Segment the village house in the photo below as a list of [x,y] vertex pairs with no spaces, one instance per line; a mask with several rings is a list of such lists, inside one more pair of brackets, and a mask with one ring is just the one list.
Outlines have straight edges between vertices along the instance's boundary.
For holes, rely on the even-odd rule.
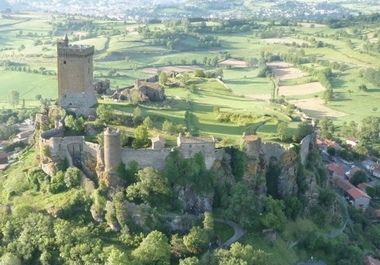
[[24,131],[22,132],[21,132],[17,134],[15,139],[12,141],[16,142],[20,142],[20,141],[26,144],[28,144],[30,136],[33,134],[33,131]]
[[348,181],[342,178],[338,178],[336,181],[336,185],[342,190],[344,196],[348,196],[347,197],[354,206],[364,209],[368,208],[369,205],[371,200],[371,197],[369,196],[364,192],[358,188],[356,187]]
[[158,136],[151,138],[152,144],[152,149],[159,150],[165,148],[166,140],[163,138],[159,136]]
[[374,164],[371,168],[372,176],[377,177],[375,178],[380,178],[380,164]]
[[359,142],[359,140],[355,138],[351,138],[353,137],[346,139],[346,144],[351,146],[352,147],[356,146]]
[[359,171],[363,171],[359,168],[357,167],[353,167],[355,168],[351,168],[349,171],[348,170],[345,174],[348,179],[351,179],[354,174]]
[[334,141],[326,139],[325,138],[325,143],[327,146],[328,149],[329,147],[333,148],[337,151],[340,151],[342,148],[339,144]]
[[358,186],[359,189],[366,193],[367,193],[366,189],[368,188],[372,188],[373,190],[373,186],[369,185],[371,184],[365,183],[360,183]]
[[366,256],[363,260],[363,265],[380,265],[380,261],[377,259],[373,258],[369,256]]
[[376,164],[374,161],[370,160],[365,160],[361,163],[367,170],[371,170],[371,169],[374,164]]
[[330,177],[334,179],[339,178],[344,178],[345,176],[344,169],[342,165],[335,163],[331,163],[326,166],[326,167],[330,175]]

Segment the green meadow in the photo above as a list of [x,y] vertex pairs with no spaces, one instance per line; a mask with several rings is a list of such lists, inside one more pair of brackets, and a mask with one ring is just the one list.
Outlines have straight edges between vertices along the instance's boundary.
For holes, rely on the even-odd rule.
[[[152,38],[144,38],[143,34],[137,32],[138,27],[144,28],[145,24],[125,24],[119,21],[111,21],[82,17],[72,17],[76,22],[69,25],[67,16],[28,13],[13,15],[0,21],[1,38],[0,61],[13,63],[15,67],[12,71],[1,67],[0,73],[1,87],[0,108],[11,108],[6,98],[10,91],[17,90],[21,98],[19,109],[24,99],[26,108],[38,106],[39,102],[35,100],[36,95],[55,100],[57,96],[56,59],[56,40],[67,33],[72,44],[94,45],[96,51],[94,57],[94,79],[99,80],[110,79],[112,89],[131,86],[135,79],[144,79],[150,77],[145,68],[158,68],[168,66],[196,64],[206,72],[216,71],[214,67],[203,63],[217,55],[219,63],[225,55],[242,61],[272,54],[292,54],[302,52],[305,58],[315,58],[317,62],[294,66],[298,68],[306,66],[310,69],[323,69],[322,60],[346,65],[344,70],[333,69],[334,76],[331,82],[335,97],[325,107],[345,113],[343,117],[332,117],[338,125],[353,120],[358,122],[370,114],[377,115],[377,103],[380,97],[380,89],[361,77],[360,72],[364,67],[380,67],[379,55],[364,52],[363,48],[369,38],[376,36],[377,28],[359,29],[360,34],[367,38],[354,38],[343,34],[354,34],[358,29],[333,29],[327,27],[291,26],[271,25],[271,30],[279,30],[282,35],[275,43],[259,37],[264,28],[258,28],[242,32],[227,32],[200,33],[200,36],[216,37],[221,46],[204,48],[198,46],[198,41],[194,36],[180,39],[185,48],[170,49],[165,45],[152,45]],[[166,94],[170,97],[178,97],[191,102],[191,109],[170,110],[146,109],[146,114],[160,116],[186,126],[185,112],[191,112],[191,127],[199,134],[212,134],[222,138],[237,138],[248,128],[266,138],[275,140],[278,121],[287,121],[285,116],[268,103],[245,98],[254,95],[270,95],[275,87],[270,78],[256,77],[259,71],[258,67],[244,68],[232,68],[223,68],[223,81],[230,90],[213,79],[194,79],[189,82],[197,87],[192,93],[188,88],[166,88]],[[257,123],[244,126],[216,121],[213,111],[214,106],[219,106],[221,111],[251,114],[257,118]],[[305,77],[279,81],[279,86],[287,86],[305,84],[318,80],[315,76],[310,75]],[[317,99],[323,97],[323,92],[285,97],[287,99]],[[162,23],[148,25],[150,32],[167,31],[167,26]],[[296,130],[298,122],[290,122],[288,128],[288,134],[292,135]],[[131,109],[134,107],[124,103],[113,103],[118,108]],[[295,46],[292,39],[306,42],[309,46]],[[362,92],[357,88],[364,83],[368,88],[368,92]],[[205,24],[210,27],[218,26],[218,22],[210,21]],[[325,46],[317,48],[312,42],[323,42]],[[84,26],[89,20],[92,25],[91,32]],[[262,26],[268,27],[268,22],[257,22]],[[348,40],[352,41],[352,46],[348,46]],[[290,42],[286,43],[286,38],[290,38]]]

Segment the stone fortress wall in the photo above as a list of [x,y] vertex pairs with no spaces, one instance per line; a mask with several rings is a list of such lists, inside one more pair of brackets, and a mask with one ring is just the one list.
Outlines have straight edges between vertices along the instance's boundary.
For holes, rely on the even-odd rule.
[[159,150],[149,149],[138,149],[126,148],[122,148],[121,151],[121,159],[124,164],[128,167],[128,163],[134,160],[134,161],[138,162],[139,167],[143,168],[146,167],[151,167],[158,170],[163,170],[165,165],[165,161],[166,157],[171,153],[170,149],[163,149]]
[[[172,150],[167,148],[158,150],[150,149],[121,148],[120,131],[107,128],[105,132],[104,141],[104,147],[94,143],[86,142],[83,136],[59,137],[52,137],[48,139],[40,138],[40,151],[44,145],[50,146],[51,161],[59,161],[66,158],[72,166],[74,159],[81,160],[84,167],[89,171],[95,172],[95,169],[91,169],[89,165],[108,172],[115,172],[122,161],[127,168],[130,161],[136,161],[140,168],[148,167],[152,167],[158,170],[163,170],[165,165],[165,160]],[[181,155],[187,158],[193,157],[196,153],[200,152],[204,155],[206,168],[211,169],[215,162],[223,160],[224,148],[216,149],[213,137],[185,137],[181,135],[177,138],[178,144],[177,149]],[[291,148],[280,144],[267,142],[262,142],[260,137],[256,136],[243,136],[246,146],[246,153],[251,159],[258,160],[260,156],[264,158],[267,165],[274,157],[279,163],[283,155],[288,153]],[[304,164],[309,153],[313,138],[313,135],[307,135],[301,142],[299,155],[302,163]],[[51,170],[46,164],[41,166],[47,174],[52,174]],[[87,163],[90,159],[93,163]]]

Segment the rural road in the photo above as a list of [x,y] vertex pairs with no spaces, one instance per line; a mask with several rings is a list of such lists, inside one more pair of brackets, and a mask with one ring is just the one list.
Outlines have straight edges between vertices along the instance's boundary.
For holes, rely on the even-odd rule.
[[240,239],[244,234],[245,232],[235,223],[231,221],[221,219],[217,218],[214,218],[214,221],[217,222],[226,224],[232,227],[234,231],[234,235],[229,239],[221,244],[219,248],[228,247],[233,243]]

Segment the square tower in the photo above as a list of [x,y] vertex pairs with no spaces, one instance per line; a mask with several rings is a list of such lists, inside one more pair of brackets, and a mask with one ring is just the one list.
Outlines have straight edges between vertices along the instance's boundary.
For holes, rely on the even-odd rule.
[[94,46],[84,45],[69,45],[69,41],[66,33],[64,40],[57,41],[57,57],[58,79],[58,97],[59,106],[64,108],[81,109],[87,109],[97,103],[97,100],[94,92],[93,81],[93,62]]

